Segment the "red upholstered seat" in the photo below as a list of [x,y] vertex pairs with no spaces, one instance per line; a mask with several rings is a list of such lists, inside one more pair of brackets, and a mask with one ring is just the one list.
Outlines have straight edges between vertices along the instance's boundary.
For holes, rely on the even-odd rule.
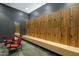
[[11,44],[11,48],[17,48],[19,45],[20,44]]
[[16,48],[20,45],[16,44],[7,44],[6,47],[9,48]]
[[10,44],[7,44],[6,47],[9,48],[10,48]]

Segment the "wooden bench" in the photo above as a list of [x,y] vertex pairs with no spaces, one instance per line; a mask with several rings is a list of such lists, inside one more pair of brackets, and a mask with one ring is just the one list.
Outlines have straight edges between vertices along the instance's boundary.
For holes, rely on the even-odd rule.
[[[68,56],[79,56],[79,48],[74,47],[62,44],[49,41],[37,38],[26,35],[23,35],[22,37],[23,39],[38,45],[45,48],[49,50],[57,53],[61,55]],[[19,36],[19,33],[17,33],[16,36]]]

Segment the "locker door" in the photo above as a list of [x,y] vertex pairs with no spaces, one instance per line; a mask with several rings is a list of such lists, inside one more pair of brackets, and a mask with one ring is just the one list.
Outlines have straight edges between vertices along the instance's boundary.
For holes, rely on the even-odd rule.
[[[50,41],[54,40],[54,36],[51,34],[55,34],[53,32],[54,29],[53,26],[52,27],[54,20],[53,22],[54,18],[52,14],[48,16],[48,28],[49,26],[48,30],[49,29],[48,33],[49,35],[49,39]],[[52,28],[53,28],[53,29],[52,30]],[[53,37],[52,38],[52,36],[53,36]]]
[[57,21],[60,19],[57,19],[57,15],[58,17],[57,12],[55,12],[54,15],[54,24],[53,22],[54,28],[53,27],[54,31],[54,42],[57,42],[57,33],[58,35],[57,30]]
[[50,15],[48,15],[48,26],[49,32],[48,30],[49,36],[49,41],[52,41],[52,16]]
[[70,42],[70,37],[71,27],[70,26],[71,22],[70,15],[71,17],[70,13],[70,9],[68,8],[69,9],[62,10],[62,14],[61,23],[61,36],[62,40],[61,38],[61,43],[68,45],[72,44]]
[[55,13],[51,14],[51,41],[55,42],[55,33],[54,22],[54,18],[55,18],[54,14]]
[[59,43],[61,39],[61,33],[60,29],[61,21],[62,13],[63,12],[59,11],[57,12],[56,13],[56,24],[57,22],[56,27],[56,42]]
[[43,36],[42,37],[42,33],[43,29],[42,31],[43,27],[42,29],[43,25],[43,18],[41,17],[40,21],[41,19],[41,31],[39,32],[41,32],[40,36],[41,34],[41,40]]
[[25,34],[27,34],[28,22],[26,20],[25,27]]
[[38,21],[38,29],[37,27],[38,31],[37,30],[38,33],[38,38],[40,38],[40,19],[39,17],[37,23]]
[[20,33],[20,24],[19,23],[15,23],[15,31],[16,33]]
[[44,19],[43,23],[44,21],[44,27],[43,25],[44,31],[44,39],[46,40],[50,39],[48,37],[47,30],[48,32],[48,16],[45,16]]
[[71,10],[71,20],[72,18],[71,23],[71,46],[73,46],[78,47],[79,43],[78,44],[79,40],[78,37],[79,39],[79,34],[78,36],[79,32],[78,33],[79,29],[79,7],[72,7]]

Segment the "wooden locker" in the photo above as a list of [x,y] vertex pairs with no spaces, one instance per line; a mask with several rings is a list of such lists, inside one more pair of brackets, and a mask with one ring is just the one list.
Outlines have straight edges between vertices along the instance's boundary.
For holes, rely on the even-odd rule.
[[26,20],[25,27],[25,34],[27,34],[28,30],[27,31],[28,26],[28,22]]
[[39,39],[39,20],[36,21],[37,25],[36,24],[37,27],[37,36]]
[[37,36],[37,27],[38,25],[37,20],[39,19],[35,19],[34,21],[35,25],[34,30],[35,34],[34,32],[36,38]]
[[35,34],[34,24],[35,24],[34,20],[32,20],[32,36],[36,37]]
[[27,34],[30,35],[30,22],[28,20],[28,25],[29,25],[28,29],[29,29]]
[[15,32],[18,33],[20,32],[20,24],[18,23],[16,24],[15,25]]
[[78,45],[77,43],[79,49],[79,8],[79,7],[77,7],[77,19],[78,21],[77,21],[78,33]]
[[61,34],[60,29],[61,21],[62,13],[63,12],[60,11],[56,12],[56,42],[59,43],[61,39]]
[[70,15],[70,9],[64,9],[66,10],[62,10],[62,15],[61,20],[62,18],[61,23],[62,21],[61,26],[61,43],[68,45],[70,45],[71,44],[70,39],[71,41],[70,37],[71,27],[70,26],[71,22]]
[[40,30],[41,34],[40,37],[41,35],[41,39],[43,39],[43,24],[44,16],[42,16],[40,20],[41,20],[41,26],[40,24],[41,28],[41,32]]
[[42,39],[44,39],[44,24],[45,16],[43,16],[42,19],[42,25],[41,23],[42,28],[41,26],[42,30],[41,35],[42,35]]
[[41,19],[41,35],[42,37],[40,38],[44,39],[44,35],[45,37],[44,32],[44,23],[45,17],[44,15]]
[[35,18],[32,19],[27,21],[26,24],[27,22],[26,27],[27,31],[26,29],[27,36],[28,35],[39,38],[46,40],[48,40],[53,42],[62,43],[60,44],[70,45],[75,47],[79,47],[79,22],[78,18],[79,20],[78,14],[79,16],[79,9],[78,11],[79,7],[71,7],[73,8],[68,8],[55,12],[52,13],[52,14],[45,16],[43,16]]
[[38,26],[37,24],[37,36],[39,39],[39,18],[37,21]]
[[45,20],[46,24],[46,33],[45,31],[46,35],[46,40],[49,40],[49,36],[48,38],[49,34],[50,29],[49,31],[48,21],[48,17],[46,17],[46,22]]
[[51,22],[51,26],[50,24],[51,28],[51,41],[55,42],[53,41],[55,41],[54,31],[55,33],[54,28],[54,15],[52,13],[50,16]]
[[30,20],[30,35],[31,37],[33,33],[32,32],[32,20]]
[[26,21],[26,35],[29,35],[29,29],[28,31],[29,27],[29,21]]
[[48,17],[48,28],[49,26],[48,30],[49,28],[48,34],[49,32],[49,40],[52,41],[52,16],[50,15],[46,16]]
[[33,35],[31,36],[36,37],[36,33],[37,35],[36,30],[36,19],[32,19],[32,33]]
[[37,21],[38,19],[36,18],[34,21],[34,34],[36,38],[37,36],[37,32],[38,34],[37,29],[38,24]]
[[71,46],[73,46],[78,47],[79,43],[78,42],[78,29],[79,19],[79,15],[78,17],[79,13],[79,6],[78,8],[76,7],[72,7],[71,10],[71,20],[72,18],[71,23]]
[[36,26],[37,22],[36,24],[36,18],[32,20],[33,22],[33,26],[32,24],[33,28],[33,37],[37,37],[37,35],[35,34],[37,34],[36,30]]
[[40,23],[39,28],[39,38],[41,38],[41,16],[39,22]]
[[44,32],[43,36],[45,37],[43,37],[46,41],[47,36],[46,32],[47,34],[47,24],[48,20],[47,22],[48,17],[46,16],[45,16],[43,21],[44,25],[43,28],[44,29],[43,32],[44,30],[43,34]]
[[37,28],[37,37],[40,38],[39,31],[40,33],[40,23],[39,19],[40,21],[39,17],[37,23],[38,23]]
[[40,17],[39,24],[40,22],[39,29],[39,38],[41,38],[41,19]]
[[54,30],[53,29],[54,37],[54,42],[57,42],[57,36],[56,38],[57,32],[56,34],[57,30],[57,24],[56,13],[54,13],[53,17],[54,15],[53,19],[54,17],[53,21],[54,19],[53,24],[53,28]]

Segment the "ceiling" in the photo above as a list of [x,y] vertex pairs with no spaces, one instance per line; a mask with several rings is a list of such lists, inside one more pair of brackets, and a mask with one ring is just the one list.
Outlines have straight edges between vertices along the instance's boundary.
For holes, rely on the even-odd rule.
[[47,3],[4,3],[4,4],[14,8],[22,11],[28,13],[30,13],[40,7],[46,4]]

